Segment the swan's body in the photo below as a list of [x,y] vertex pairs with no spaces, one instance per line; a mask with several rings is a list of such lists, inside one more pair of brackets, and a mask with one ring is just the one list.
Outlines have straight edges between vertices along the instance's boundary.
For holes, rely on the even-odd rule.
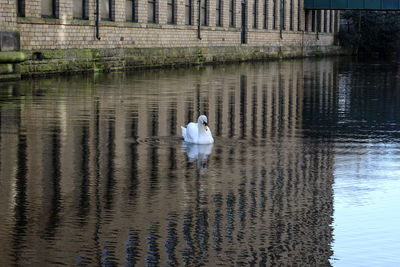
[[185,142],[197,144],[211,144],[215,141],[214,140],[212,136],[211,131],[208,126],[207,121],[207,117],[204,115],[200,115],[197,123],[192,122],[188,124],[186,128],[182,126],[181,125],[182,133],[182,138],[183,136]]

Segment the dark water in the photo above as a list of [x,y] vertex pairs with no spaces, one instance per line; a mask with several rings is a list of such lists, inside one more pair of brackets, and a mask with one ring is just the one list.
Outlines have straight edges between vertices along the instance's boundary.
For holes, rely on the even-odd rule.
[[[24,266],[81,265],[88,266],[265,266],[278,265],[301,266],[395,266],[400,264],[400,217],[399,213],[400,195],[400,67],[394,62],[356,62],[345,59],[312,60],[273,62],[172,70],[162,70],[39,79],[0,84],[0,256],[0,266]],[[216,144],[209,146],[183,145],[180,135],[180,126],[196,119],[201,114],[207,114]]]

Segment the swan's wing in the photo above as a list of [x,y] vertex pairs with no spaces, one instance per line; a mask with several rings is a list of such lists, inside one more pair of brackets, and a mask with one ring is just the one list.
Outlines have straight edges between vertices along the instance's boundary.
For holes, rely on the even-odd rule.
[[182,126],[181,127],[182,132],[182,136],[185,140],[186,138],[186,128]]
[[192,123],[194,122],[187,124],[186,132],[186,136],[185,141],[192,143],[196,143],[198,138],[198,128],[197,123]]

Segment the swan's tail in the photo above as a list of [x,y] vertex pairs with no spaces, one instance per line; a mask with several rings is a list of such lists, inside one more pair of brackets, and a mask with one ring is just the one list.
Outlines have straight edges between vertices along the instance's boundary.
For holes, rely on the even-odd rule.
[[182,132],[182,136],[185,140],[186,138],[186,128],[182,126],[181,127]]

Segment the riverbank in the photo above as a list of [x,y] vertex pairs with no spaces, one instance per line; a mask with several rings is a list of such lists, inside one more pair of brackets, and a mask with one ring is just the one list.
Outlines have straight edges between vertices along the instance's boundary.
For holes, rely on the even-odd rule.
[[166,67],[175,67],[191,65],[215,64],[220,63],[275,59],[294,58],[318,56],[344,55],[347,52],[338,46],[310,46],[306,47],[292,46],[233,46],[231,47],[215,47],[161,48],[125,48],[85,49],[52,49],[23,51],[28,59],[20,65],[21,77],[30,77],[57,74],[75,73],[84,72],[104,72]]

